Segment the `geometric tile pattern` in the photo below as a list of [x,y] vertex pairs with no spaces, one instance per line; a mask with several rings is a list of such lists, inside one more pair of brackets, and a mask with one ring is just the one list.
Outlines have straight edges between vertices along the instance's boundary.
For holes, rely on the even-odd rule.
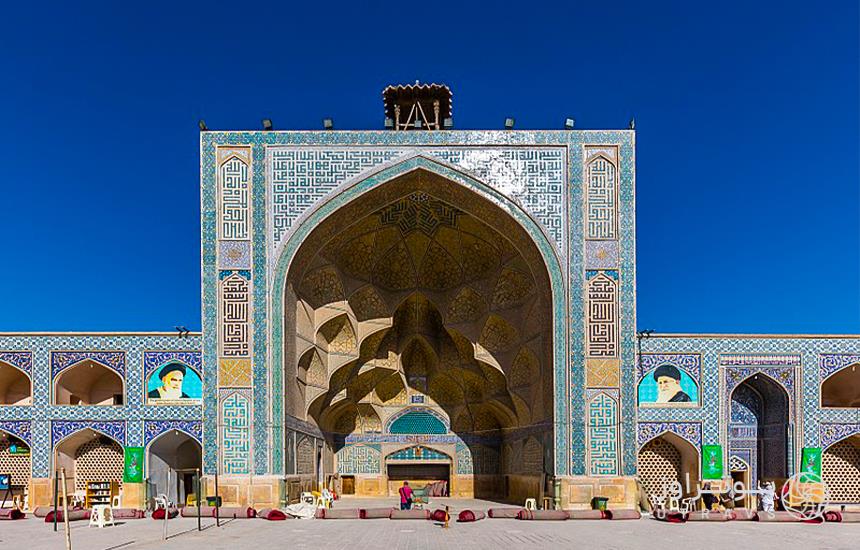
[[249,390],[219,390],[221,405],[220,424],[221,470],[222,474],[250,474],[250,434],[251,400]]
[[669,354],[700,354],[702,359],[701,391],[702,405],[701,409],[669,409],[639,408],[638,423],[680,421],[702,423],[704,444],[721,444],[728,455],[729,394],[745,379],[760,372],[784,387],[789,398],[792,442],[789,460],[789,475],[793,470],[793,465],[799,457],[801,447],[824,447],[860,430],[860,409],[828,409],[819,407],[821,379],[841,368],[842,360],[847,367],[851,362],[851,356],[860,355],[860,337],[770,337],[669,335],[641,339],[643,357],[646,353]]
[[[464,169],[508,196],[521,202],[526,210],[536,216],[555,241],[560,251],[564,249],[564,191],[566,179],[564,150],[558,147],[504,148],[451,147],[444,149],[418,149],[418,151]],[[394,147],[378,148],[303,148],[279,147],[270,149],[271,159],[271,244],[274,249],[304,212],[341,184],[365,172],[416,151]]]
[[59,420],[51,423],[51,430],[52,448],[56,447],[59,442],[70,435],[85,429],[91,429],[109,437],[113,439],[120,444],[124,445],[126,441],[126,423],[123,421],[67,421]]
[[395,451],[386,456],[386,461],[412,461],[419,460],[423,461],[428,460],[451,460],[450,456],[438,450],[423,446],[418,445]]
[[601,391],[591,398],[588,404],[588,416],[589,462],[591,475],[618,475],[618,450],[619,446],[618,433],[618,408],[616,399]]
[[250,181],[247,157],[243,158],[236,154],[220,164],[220,219],[219,226],[221,239],[230,240],[248,239],[250,235],[250,206],[249,187]]
[[[31,374],[33,386],[33,401],[31,406],[0,406],[0,427],[28,442],[31,448],[31,466],[34,477],[49,477],[53,449],[52,424],[62,432],[89,427],[112,436],[110,430],[128,446],[141,446],[143,442],[143,420],[201,420],[201,405],[147,405],[143,386],[144,353],[161,351],[170,352],[195,352],[199,357],[201,342],[200,335],[192,334],[185,338],[178,338],[175,333],[105,334],[16,334],[0,336],[0,349],[6,351],[25,352],[32,355]],[[64,368],[82,359],[90,359],[122,371],[126,390],[124,404],[120,406],[65,406],[51,404],[52,366],[60,359]],[[191,355],[185,358],[197,369],[197,362]],[[103,355],[99,354],[105,350],[116,350]],[[117,353],[125,356],[121,361]]]
[[619,356],[618,319],[618,271],[587,271],[586,276],[588,281],[587,292],[588,313],[587,324],[588,325],[586,357],[615,358]]
[[610,269],[617,269],[619,260],[619,246],[617,240],[605,241],[594,241],[590,240],[585,242],[585,266],[587,270]]
[[587,201],[587,239],[602,239],[609,240],[617,238],[617,193],[616,168],[614,164],[603,156],[597,156],[588,162],[586,170],[588,186]]
[[342,474],[379,474],[381,469],[381,456],[380,445],[370,444],[358,444],[354,445],[347,445],[337,452],[337,471]]
[[220,241],[218,253],[219,269],[226,269],[249,270],[252,264],[251,249],[251,245],[250,241]]
[[218,383],[219,387],[248,387],[252,385],[251,359],[233,358],[219,358]]

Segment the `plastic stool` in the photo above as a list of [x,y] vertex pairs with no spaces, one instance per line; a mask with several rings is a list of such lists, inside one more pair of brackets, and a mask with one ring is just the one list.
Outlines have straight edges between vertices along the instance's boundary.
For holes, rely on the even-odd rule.
[[534,498],[527,498],[525,501],[524,507],[528,510],[536,510],[536,499]]
[[92,508],[89,525],[90,527],[95,526],[99,528],[104,528],[106,525],[115,526],[113,516],[111,505],[96,505]]

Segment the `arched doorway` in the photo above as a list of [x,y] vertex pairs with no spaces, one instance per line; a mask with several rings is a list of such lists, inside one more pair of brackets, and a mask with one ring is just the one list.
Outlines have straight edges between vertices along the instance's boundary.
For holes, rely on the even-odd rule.
[[676,483],[680,485],[682,495],[672,495],[676,497],[687,496],[697,493],[699,484],[699,455],[697,449],[686,440],[673,433],[667,432],[649,441],[640,448],[638,455],[638,471],[640,480],[648,496],[655,495],[673,494],[670,487]]
[[0,472],[11,475],[10,482],[13,496],[23,495],[25,488],[29,485],[31,474],[31,458],[30,447],[22,440],[16,436],[7,432],[0,430]]
[[[351,465],[373,478],[373,487],[383,488],[388,474],[375,452],[384,455],[410,435],[425,443],[445,445],[452,457],[452,484],[472,497],[490,493],[517,498],[519,492],[542,493],[546,476],[553,474],[553,303],[550,279],[541,254],[531,237],[507,212],[466,187],[430,171],[416,170],[388,181],[340,208],[316,226],[297,249],[287,275],[284,299],[286,399],[287,415],[320,429],[331,455],[356,444],[382,445],[346,455],[376,458],[371,462]],[[444,433],[391,432],[382,428],[406,408],[419,404],[443,418]],[[524,430],[531,434],[530,451],[538,458],[527,463],[515,460],[516,471],[510,471],[500,459],[505,443],[522,446]]]
[[825,449],[822,454],[822,478],[828,490],[831,503],[846,504],[860,504],[860,433],[837,442]]
[[163,494],[172,502],[182,505],[187,502],[187,497],[196,493],[194,479],[198,470],[202,468],[202,447],[198,441],[184,432],[177,430],[170,430],[160,435],[149,444],[147,455],[147,475],[148,493],[151,498]]
[[0,361],[0,405],[29,405],[32,401],[32,386],[30,378],[25,372],[13,366]]
[[117,491],[121,489],[124,463],[123,446],[110,437],[88,428],[68,436],[56,445],[54,456],[55,469],[65,468],[68,495],[77,495],[82,500],[87,494],[89,484],[98,484],[100,493],[103,485],[113,486]]
[[789,437],[789,397],[784,388],[771,378],[763,374],[756,374],[746,379],[732,391],[730,405],[729,442],[729,454],[749,457],[750,475],[749,482],[754,488],[759,481],[768,480],[780,483],[788,477]]
[[88,359],[63,370],[56,379],[54,386],[54,404],[61,405],[122,405],[124,401],[124,382],[117,372],[95,361]]
[[821,387],[821,403],[822,407],[856,408],[860,408],[860,369],[860,365],[856,364],[844,368],[836,372],[827,378],[823,383]]

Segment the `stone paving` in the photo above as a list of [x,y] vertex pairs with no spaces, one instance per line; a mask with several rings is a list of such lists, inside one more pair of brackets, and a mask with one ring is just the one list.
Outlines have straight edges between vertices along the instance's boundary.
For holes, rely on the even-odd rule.
[[[179,518],[168,521],[169,540],[162,541],[163,522],[148,519],[127,521],[115,527],[102,529],[89,528],[86,521],[71,523],[73,550],[127,550],[162,548],[170,550],[215,550],[285,548],[304,550],[361,550],[365,549],[404,550],[454,550],[544,548],[644,549],[663,548],[723,548],[728,547],[787,550],[796,548],[805,550],[834,549],[856,550],[860,545],[860,524],[760,524],[751,522],[667,524],[651,520],[605,521],[526,522],[517,520],[487,519],[471,524],[452,523],[448,530],[431,521],[353,520],[293,520],[270,522],[257,519],[225,520],[219,529],[211,518],[203,520],[204,531],[196,532],[197,519]],[[61,550],[65,547],[62,524],[56,533],[41,518],[30,518],[18,521],[0,521],[0,549]],[[393,499],[342,499],[337,507],[371,506],[377,507],[393,503]],[[448,504],[455,510],[475,504],[491,504],[481,501],[434,499],[434,504]]]

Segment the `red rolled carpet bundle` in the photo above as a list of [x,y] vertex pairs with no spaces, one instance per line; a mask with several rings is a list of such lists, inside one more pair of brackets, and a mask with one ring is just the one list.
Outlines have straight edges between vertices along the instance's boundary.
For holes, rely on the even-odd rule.
[[661,514],[656,513],[652,516],[655,520],[671,523],[685,523],[687,518],[685,514],[678,512],[666,512]]
[[333,509],[319,508],[316,513],[316,519],[360,519],[360,509]]
[[391,515],[393,508],[368,508],[366,509],[360,509],[359,513],[360,519],[389,519]]
[[487,515],[482,511],[473,511],[468,509],[460,512],[457,519],[457,522],[462,522],[462,523],[478,521],[484,519]]
[[524,510],[524,508],[490,508],[487,513],[489,518],[505,518],[510,519],[517,518],[520,511]]
[[[159,508],[152,512],[152,519],[157,520],[164,520],[166,512],[164,508]],[[167,513],[167,520],[176,518],[179,514],[179,510],[175,508],[171,508]]]
[[430,519],[433,521],[444,522],[446,518],[446,514],[445,510],[438,509],[433,512],[432,513]]
[[0,511],[0,520],[12,520],[23,519],[26,515],[17,508],[2,508]]
[[416,519],[421,519],[426,520],[430,519],[430,514],[429,510],[412,509],[410,510],[392,510],[390,517],[393,520]]
[[610,519],[611,515],[607,512],[599,510],[573,510],[568,512],[569,514],[569,519],[576,520],[591,520]]
[[273,521],[281,521],[286,520],[288,516],[279,509],[265,508],[257,512],[257,518]]
[[630,520],[635,519],[637,520],[641,518],[641,514],[639,510],[633,509],[620,509],[618,510],[608,510],[605,512],[606,516],[606,519],[617,520]]
[[[84,510],[78,509],[76,510],[70,510],[68,514],[69,521],[90,520],[91,510]],[[52,509],[45,517],[45,523],[53,523],[54,519],[54,513]],[[63,510],[57,510],[57,521],[60,522],[64,521]]]
[[523,509],[517,514],[517,519],[522,520],[528,520],[557,521],[569,519],[569,512],[562,510],[533,510]]

